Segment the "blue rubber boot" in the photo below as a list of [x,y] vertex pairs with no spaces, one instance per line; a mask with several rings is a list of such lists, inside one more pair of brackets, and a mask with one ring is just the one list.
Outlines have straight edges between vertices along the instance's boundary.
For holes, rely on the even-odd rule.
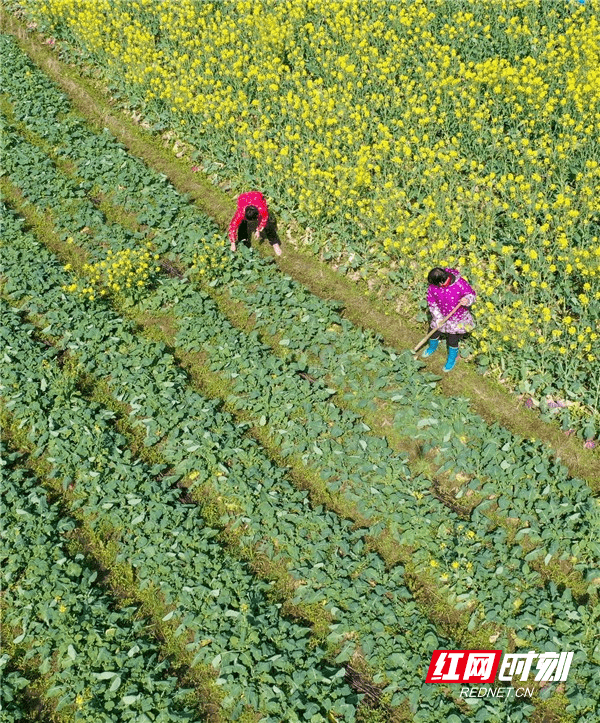
[[432,355],[436,350],[439,344],[439,339],[430,339],[429,344],[429,345],[426,350],[422,353],[422,358],[426,358]]
[[445,372],[450,372],[455,366],[458,354],[458,347],[448,347],[448,357],[445,365],[442,370]]

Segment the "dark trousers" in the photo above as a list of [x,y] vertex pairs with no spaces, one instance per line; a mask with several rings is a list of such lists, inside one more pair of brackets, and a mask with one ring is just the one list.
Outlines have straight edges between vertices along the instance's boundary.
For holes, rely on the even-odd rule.
[[[261,241],[268,240],[272,245],[281,243],[277,231],[277,221],[274,215],[270,212],[265,228],[260,232],[260,237]],[[249,246],[252,235],[256,230],[258,226],[258,220],[250,221],[243,219],[238,228],[237,236],[238,242],[243,242]]]
[[460,338],[464,334],[445,334],[437,330],[431,337],[433,339],[439,339],[443,336],[447,336],[447,347],[458,347]]

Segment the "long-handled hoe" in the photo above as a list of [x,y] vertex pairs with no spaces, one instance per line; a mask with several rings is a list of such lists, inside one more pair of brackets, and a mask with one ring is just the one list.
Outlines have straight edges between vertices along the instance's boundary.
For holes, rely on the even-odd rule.
[[441,329],[444,324],[462,305],[459,302],[454,308],[436,327],[437,328],[432,329],[430,333],[418,342],[418,344],[413,348],[412,352],[415,356],[420,347],[426,342],[427,342],[432,335],[437,331]]

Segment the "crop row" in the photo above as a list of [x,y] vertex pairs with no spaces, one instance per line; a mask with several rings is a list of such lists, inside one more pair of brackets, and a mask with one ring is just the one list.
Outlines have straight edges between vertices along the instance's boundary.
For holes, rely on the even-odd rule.
[[23,455],[3,445],[2,504],[3,518],[2,555],[3,654],[0,660],[2,668],[2,713],[18,721],[29,716],[33,690],[38,690],[42,701],[55,713],[68,713],[71,720],[98,723],[116,720],[148,722],[153,721],[177,722],[201,720],[202,716],[191,707],[190,691],[179,688],[155,640],[148,634],[147,621],[138,618],[135,606],[116,608],[115,601],[98,587],[98,571],[89,565],[81,553],[71,554],[68,542],[77,525],[58,502],[51,500],[27,467]]
[[[64,280],[64,272],[60,273],[56,266],[52,264],[51,260],[40,255],[41,251],[37,249],[31,256],[21,256],[15,240],[10,246],[15,249],[15,261],[11,268],[12,272],[11,277],[19,274],[18,268],[28,267],[29,271],[28,281],[23,276],[16,285],[23,291],[18,292],[14,286],[9,287],[13,294],[25,292],[31,299],[27,302],[35,311],[40,312],[44,310],[42,304],[54,306],[56,310],[62,307],[61,313],[54,312],[45,314],[45,321],[53,322],[46,328],[53,333],[69,334],[69,345],[76,350],[79,357],[85,349],[82,359],[90,368],[94,364],[100,373],[104,372],[104,366],[107,362],[112,365],[111,373],[114,381],[115,371],[115,359],[109,359],[115,356],[114,342],[110,342],[110,350],[105,347],[94,347],[94,341],[88,332],[84,343],[76,340],[73,327],[77,328],[76,320],[80,319],[89,321],[91,310],[87,308],[84,302],[68,297],[63,296],[61,300],[52,301],[52,291],[49,283],[56,271],[61,277],[58,281]],[[142,408],[137,411],[144,415],[148,414],[149,390],[159,389],[155,376],[153,381],[147,378],[139,378],[139,372],[136,379],[130,376],[123,380],[127,386],[130,395],[125,401],[132,401],[136,404],[141,404],[135,400],[136,393],[140,390],[145,390],[145,394],[139,395],[145,398]],[[128,347],[126,354],[129,366],[133,365],[133,369],[139,369],[140,365],[135,363],[135,356],[132,349]],[[34,294],[36,283],[35,278],[41,279],[43,273],[44,280],[42,284],[45,290],[44,296],[38,292]],[[471,549],[480,548],[479,544],[473,544],[467,531],[464,538],[465,553],[471,543]],[[146,369],[152,360],[152,351],[145,350],[137,353],[144,356]],[[178,402],[177,407],[191,409],[188,399],[183,399]],[[168,440],[171,435],[166,436],[165,446],[162,452],[172,454],[171,446]],[[160,403],[164,420],[166,416],[164,400],[165,395],[162,391]],[[532,611],[544,605],[541,600],[532,601],[533,606]],[[179,291],[180,295],[186,295],[185,286],[179,283]],[[95,319],[93,336],[97,338],[98,320]],[[485,571],[477,565],[475,569],[479,578]],[[42,259],[38,268],[36,270],[35,259]],[[534,581],[528,594],[533,591],[537,583]],[[428,525],[427,519],[423,519],[423,526]],[[417,524],[413,516],[411,524]],[[154,366],[156,366],[157,359],[153,358]],[[248,520],[253,518],[248,514]],[[438,542],[432,542],[436,547]],[[118,355],[125,354],[125,350]],[[508,550],[503,552],[507,556]],[[157,376],[161,377],[160,370]],[[160,426],[165,426],[163,421]],[[150,424],[149,418],[146,423]],[[474,617],[474,622],[478,619]],[[500,579],[496,576],[495,580]]]
[[[586,525],[590,515],[580,513],[579,504],[596,510],[587,486],[568,477],[566,468],[551,459],[541,444],[518,438],[498,427],[488,428],[481,419],[470,416],[466,400],[452,399],[446,406],[430,387],[434,384],[419,374],[409,355],[399,356],[378,344],[377,338],[358,331],[326,305],[291,282],[274,274],[268,265],[246,253],[241,262],[246,266],[231,269],[222,275],[235,299],[243,299],[248,309],[254,308],[255,326],[271,334],[278,332],[277,349],[287,349],[287,386],[294,381],[315,398],[328,392],[298,380],[298,374],[305,374],[341,388],[344,403],[351,402],[354,410],[385,404],[397,427],[405,434],[421,441],[424,451],[430,450],[440,473],[452,473],[468,480],[460,494],[487,496],[479,511],[491,510],[502,517],[522,520],[521,530],[533,541],[546,543],[546,549],[535,543],[531,557],[557,554],[557,539],[563,539],[574,556],[585,558],[588,552],[578,544],[580,523]],[[118,253],[140,242],[135,235],[113,224],[107,232],[101,215],[66,178],[50,167],[45,185],[39,171],[34,183],[28,182],[28,198],[41,204],[52,203],[57,187],[69,199],[70,207],[60,202],[60,212],[67,229],[84,220],[94,226],[100,243]],[[169,292],[166,285],[147,307],[152,313],[170,303],[174,314],[182,316],[180,341],[185,348],[207,348],[212,355],[224,354],[229,364],[235,361],[206,338],[202,342],[192,336],[207,333],[206,318],[218,317],[218,312],[204,296],[200,308],[183,301],[173,304],[178,292]],[[15,143],[11,172],[23,186],[31,167],[44,163],[41,151],[20,141],[17,136],[10,136],[8,143]],[[270,403],[274,386],[264,370],[253,377],[251,409],[268,421],[260,405]],[[163,245],[179,243],[185,256],[185,235],[178,223],[175,231],[164,232]],[[106,251],[100,246],[91,247],[88,234],[81,234],[81,241],[87,244],[98,265],[106,264]],[[244,355],[255,360],[267,353],[256,342]],[[243,386],[243,372],[249,373],[251,366],[239,359],[241,377],[235,387],[237,394]],[[297,451],[307,447],[290,438]],[[230,343],[238,349],[242,334]],[[167,199],[172,210],[176,198]],[[260,394],[256,386],[260,381],[264,394]],[[201,311],[206,321],[199,325]],[[317,425],[308,432],[319,433]],[[376,452],[380,459],[380,444]]]

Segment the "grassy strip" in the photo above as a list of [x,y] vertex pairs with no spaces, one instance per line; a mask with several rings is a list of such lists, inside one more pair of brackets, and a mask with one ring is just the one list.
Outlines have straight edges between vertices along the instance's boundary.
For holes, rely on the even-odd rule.
[[[37,671],[37,662],[33,656],[26,660],[25,656],[32,649],[12,643],[13,639],[19,635],[21,631],[10,628],[4,622],[6,608],[3,599],[0,597],[0,638],[2,642],[2,653],[10,662],[2,667],[2,679],[18,674],[21,679],[18,683],[21,687],[11,702],[12,706],[6,706],[5,721],[9,720],[8,715],[14,715],[13,720],[17,720],[17,714],[23,723],[31,723],[42,720],[51,720],[55,723],[70,723],[72,716],[68,716],[66,708],[57,713],[52,706],[52,702],[44,696],[50,686]],[[54,706],[59,701],[54,700]]]
[[62,499],[69,512],[78,523],[79,528],[74,538],[75,544],[102,573],[103,583],[111,594],[118,600],[120,606],[134,605],[139,606],[139,614],[151,620],[153,633],[158,641],[162,655],[175,661],[174,671],[184,687],[189,686],[195,690],[195,705],[209,723],[223,723],[220,702],[224,694],[215,683],[215,671],[208,666],[192,665],[193,653],[185,648],[189,640],[175,634],[178,627],[178,621],[163,620],[174,608],[165,603],[161,591],[151,583],[142,591],[136,585],[134,568],[129,564],[117,561],[120,547],[118,540],[123,531],[105,528],[100,535],[90,528],[84,515],[75,504],[77,497],[71,488],[64,490],[60,478],[52,476],[52,466],[44,455],[37,455],[35,445],[29,441],[13,415],[2,407],[0,411],[0,420],[5,440],[14,448],[28,452],[28,466],[50,493]]
[[[166,174],[179,191],[190,194],[199,207],[225,229],[234,211],[234,201],[199,174],[190,175],[189,162],[175,157],[172,151],[157,147],[159,139],[139,126],[110,104],[98,84],[82,79],[77,70],[57,60],[53,52],[36,41],[36,37],[27,31],[24,24],[0,9],[0,26],[17,38],[22,49],[70,95],[76,108],[99,130],[106,126],[134,154],[144,159],[147,164]],[[597,452],[581,448],[580,442],[563,434],[557,425],[541,420],[534,411],[526,408],[503,385],[479,374],[470,366],[463,364],[459,372],[444,378],[440,384],[445,394],[469,397],[472,408],[489,423],[498,422],[514,433],[527,438],[537,438],[550,444],[556,456],[577,476],[596,486],[600,485],[600,469]],[[400,319],[390,316],[388,309],[370,292],[366,284],[344,277],[322,262],[298,251],[288,244],[283,255],[277,259],[278,266],[317,295],[338,300],[344,304],[346,317],[359,327],[372,328],[381,334],[387,344],[398,349],[415,345],[423,333]],[[434,358],[431,362],[436,373],[441,367],[441,361]]]

